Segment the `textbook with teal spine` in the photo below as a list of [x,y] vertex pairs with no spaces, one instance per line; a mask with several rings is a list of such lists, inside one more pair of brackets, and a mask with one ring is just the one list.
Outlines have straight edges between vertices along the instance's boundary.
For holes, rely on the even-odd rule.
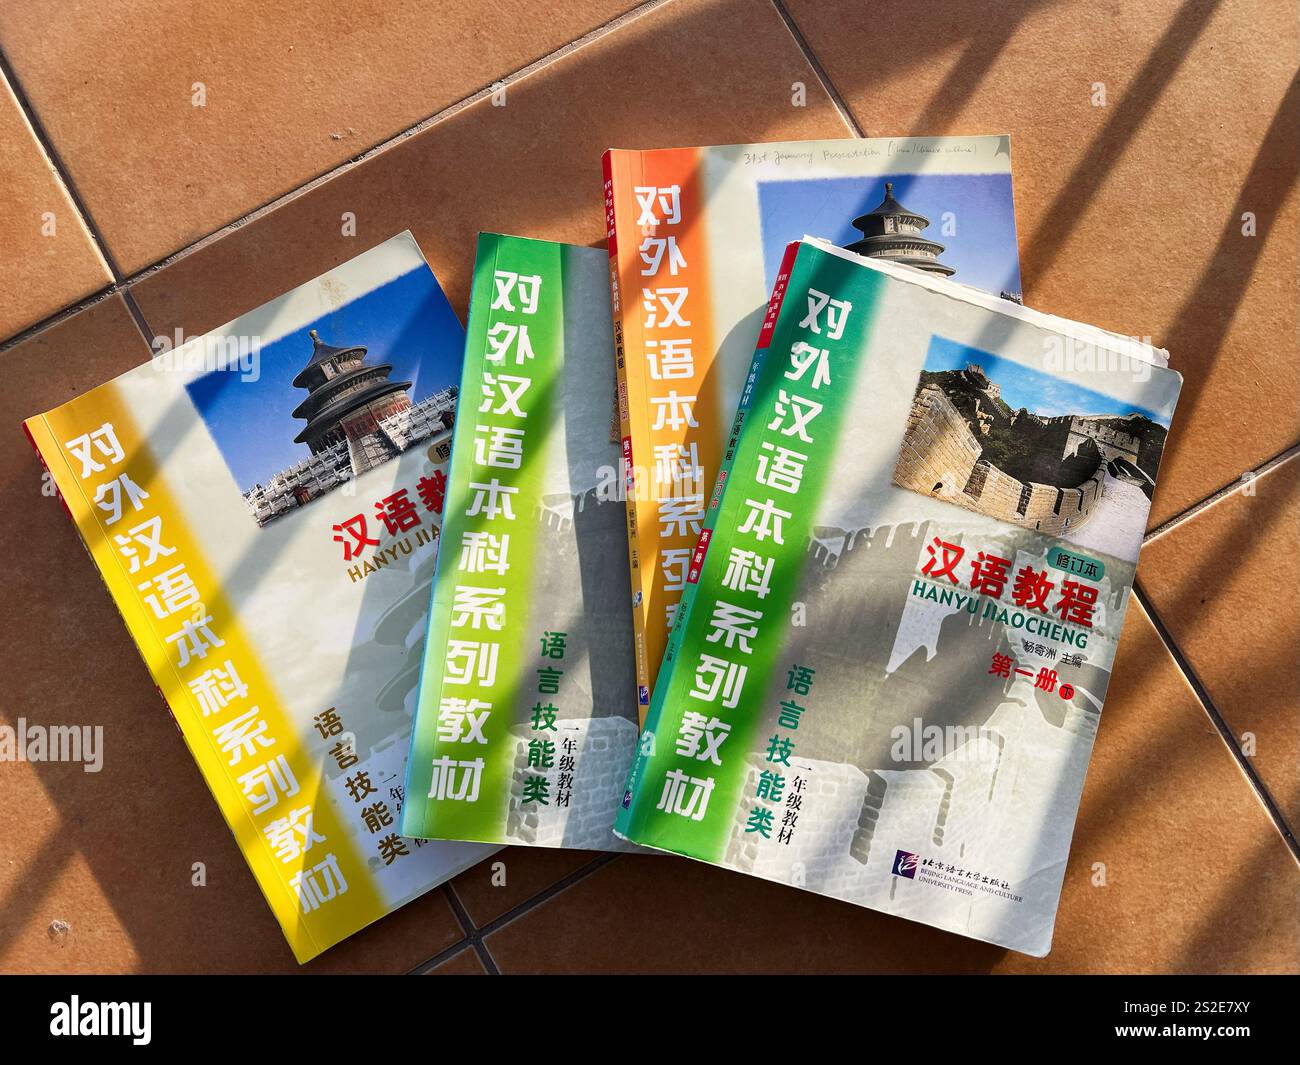
[[806,239],[787,247],[696,547],[615,828],[623,838],[1033,954],[1047,954],[1080,796],[1132,585],[1158,467],[1181,383],[1164,352],[1136,340],[1046,315],[939,277]]

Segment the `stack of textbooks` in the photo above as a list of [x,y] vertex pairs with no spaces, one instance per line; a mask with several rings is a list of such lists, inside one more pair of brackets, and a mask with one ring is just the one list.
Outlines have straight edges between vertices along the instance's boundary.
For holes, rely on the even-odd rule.
[[607,251],[489,233],[479,236],[467,330],[462,331],[409,233],[398,236],[314,281],[26,425],[300,962],[505,845],[672,852],[1040,956],[1048,951],[1075,818],[1180,382],[1161,349],[1021,306],[1009,136],[808,142],[606,153]]

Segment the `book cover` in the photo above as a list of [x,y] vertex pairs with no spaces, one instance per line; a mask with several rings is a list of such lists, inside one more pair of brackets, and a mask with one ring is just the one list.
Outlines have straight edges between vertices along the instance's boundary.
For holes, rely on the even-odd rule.
[[899,262],[1018,300],[1020,283],[1012,189],[1010,136],[813,141],[644,151],[610,150],[604,163],[611,296],[614,314],[640,717],[644,718],[669,629],[684,589],[685,575],[764,314],[786,244],[810,233],[863,254]]
[[604,251],[495,234],[479,235],[462,388],[467,403],[456,429],[444,530],[446,545],[437,572],[407,780],[402,826],[406,835],[585,849],[627,849],[611,829],[637,739],[631,621],[622,592],[628,581],[625,516],[619,486],[619,448],[612,421],[616,385]]
[[1037,955],[1047,953],[1077,808],[1132,584],[1156,473],[1181,381],[1162,352],[1137,341],[1045,315],[918,272],[854,256],[821,241],[792,244],[778,278],[686,585],[615,831],[629,839]]
[[438,546],[464,333],[410,233],[404,233],[206,335],[158,351],[149,363],[24,423],[299,963],[304,961],[493,852],[479,845],[415,841],[399,836],[405,765],[428,595]]

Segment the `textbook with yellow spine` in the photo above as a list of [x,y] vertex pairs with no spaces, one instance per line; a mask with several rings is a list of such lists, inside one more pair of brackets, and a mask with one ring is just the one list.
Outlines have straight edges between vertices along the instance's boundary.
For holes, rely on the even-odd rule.
[[308,959],[490,854],[493,849],[466,843],[425,843],[399,835],[406,758],[429,592],[438,545],[464,332],[410,234],[403,233],[222,327],[155,355],[151,362],[24,424],[299,962]]

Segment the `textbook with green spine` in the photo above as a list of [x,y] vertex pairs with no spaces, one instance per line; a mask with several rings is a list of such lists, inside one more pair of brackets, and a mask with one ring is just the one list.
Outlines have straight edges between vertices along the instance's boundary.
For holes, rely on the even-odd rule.
[[615,371],[604,250],[491,234],[479,235],[462,388],[465,397],[455,434],[443,534],[411,748],[402,829],[407,836],[584,849],[627,849],[611,832],[636,740],[632,624],[624,594],[628,579],[624,504],[618,488],[619,447],[613,426]]
[[870,260],[807,238],[787,247],[698,542],[615,828],[625,838],[1040,956],[1048,951],[1080,795],[1131,588],[1160,458],[1181,382],[1164,352],[1136,340],[1049,316],[911,268]]

